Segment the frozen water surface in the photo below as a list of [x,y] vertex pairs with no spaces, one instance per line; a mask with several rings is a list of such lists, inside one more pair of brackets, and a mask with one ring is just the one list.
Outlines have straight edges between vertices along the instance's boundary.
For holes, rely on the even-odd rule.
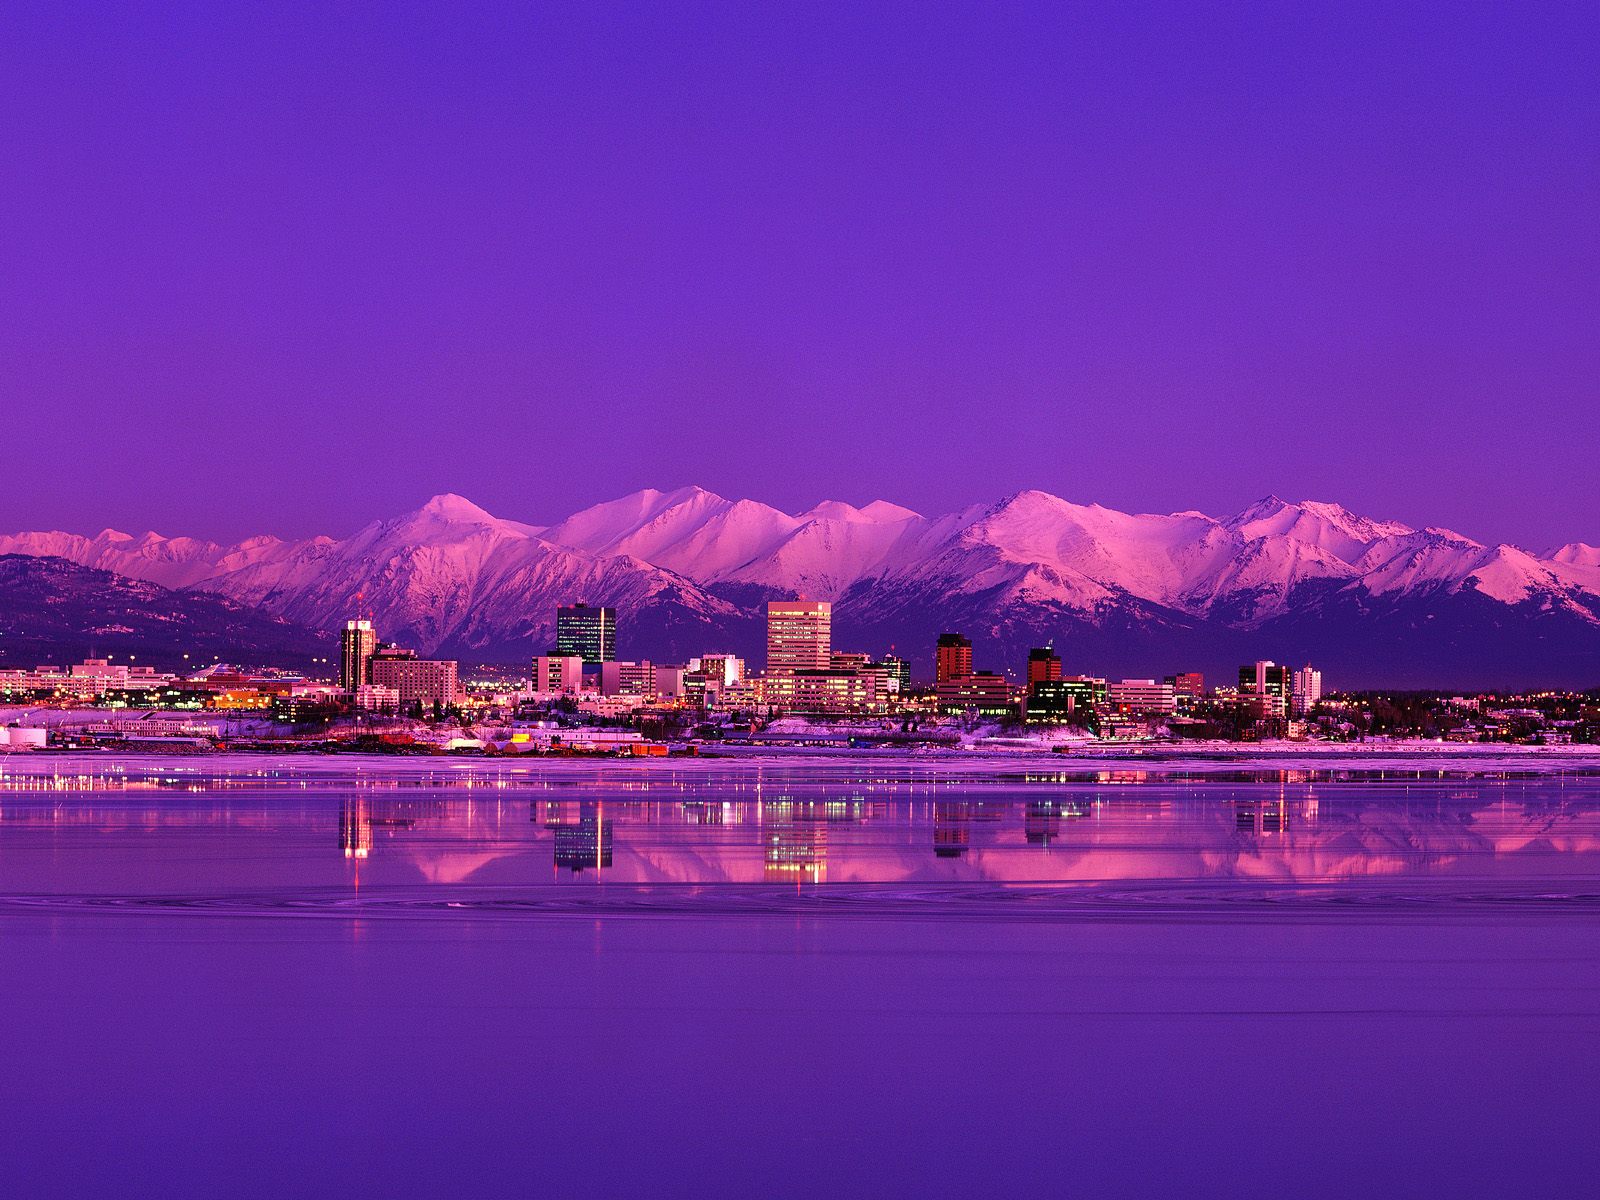
[[1466,751],[1097,756],[840,754],[643,762],[18,756],[0,761],[0,935],[8,1148],[0,1157],[0,1194],[9,1196],[560,1195],[775,1196],[1592,1196],[1600,1154],[1600,759],[1581,754]]

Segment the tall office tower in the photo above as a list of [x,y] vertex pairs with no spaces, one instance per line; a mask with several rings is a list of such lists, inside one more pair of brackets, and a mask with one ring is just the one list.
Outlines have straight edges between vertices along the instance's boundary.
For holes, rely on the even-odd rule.
[[1048,647],[1030,649],[1028,657],[1026,682],[1030,691],[1036,683],[1062,680],[1062,660]]
[[362,685],[369,682],[369,662],[376,648],[377,640],[371,620],[352,619],[347,622],[341,634],[340,675],[340,687],[342,691],[353,694]]
[[1273,716],[1282,717],[1287,715],[1292,683],[1290,670],[1269,660],[1262,660],[1241,667],[1239,673],[1239,690],[1241,699],[1252,699],[1260,702],[1263,716]]
[[910,664],[908,660],[891,653],[882,659],[882,664],[886,669],[890,678],[897,686],[897,690],[902,694],[909,693],[911,688]]
[[1303,668],[1294,672],[1291,692],[1292,710],[1295,715],[1303,715],[1310,711],[1320,700],[1323,693],[1322,673],[1308,664]]
[[797,600],[793,601],[773,601],[768,604],[767,658],[766,671],[767,675],[787,675],[799,670],[827,670],[831,660],[831,604],[827,602]]
[[556,619],[556,656],[577,656],[589,667],[616,660],[616,614],[614,609],[606,607],[593,607],[581,602],[573,605],[558,607]]
[[945,683],[953,679],[970,676],[973,672],[972,644],[966,637],[955,633],[940,634],[936,644],[935,685]]

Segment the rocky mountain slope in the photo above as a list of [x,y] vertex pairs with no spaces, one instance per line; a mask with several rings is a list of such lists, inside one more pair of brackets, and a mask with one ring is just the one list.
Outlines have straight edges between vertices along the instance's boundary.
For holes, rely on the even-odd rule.
[[990,665],[1013,668],[1028,646],[1053,637],[1071,669],[1137,675],[1201,666],[1217,670],[1247,658],[1314,659],[1348,683],[1461,685],[1529,681],[1600,683],[1600,551],[1579,542],[1544,554],[1357,515],[1335,504],[1265,499],[1235,515],[1131,514],[1031,491],[932,518],[881,500],[860,508],[830,501],[799,515],[689,487],[668,492],[645,490],[540,527],[495,517],[457,495],[438,496],[415,512],[370,525],[348,538],[286,541],[260,536],[232,546],[160,535],[25,533],[0,538],[0,553],[53,556],[172,588],[215,592],[301,624],[330,629],[357,611],[374,616],[385,636],[467,657],[518,659],[550,642],[555,605],[577,599],[618,606],[624,655],[675,659],[710,647],[741,650],[758,660],[763,600],[799,594],[834,601],[838,643],[882,653],[892,644],[920,664],[940,629],[965,629]]
[[330,634],[295,624],[235,600],[209,592],[176,590],[57,558],[0,554],[0,668],[31,668],[46,663],[68,665],[91,655],[137,656],[139,662],[158,667],[181,668],[185,651],[191,655],[188,665],[198,667],[214,660],[273,664],[305,670],[327,671],[311,660],[336,655],[336,641]]

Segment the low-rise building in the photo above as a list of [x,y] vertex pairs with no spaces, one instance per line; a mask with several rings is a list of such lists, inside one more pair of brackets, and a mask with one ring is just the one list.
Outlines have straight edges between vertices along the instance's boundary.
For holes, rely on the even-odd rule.
[[584,660],[581,656],[553,654],[537,656],[532,662],[531,681],[533,692],[544,695],[565,694],[575,694],[582,689]]
[[668,701],[675,701],[683,699],[685,695],[686,667],[680,666],[656,665],[655,670],[655,694],[658,699]]
[[395,713],[399,711],[401,700],[400,693],[397,688],[374,684],[362,684],[355,689],[354,696],[356,708],[363,711],[386,713]]
[[1184,672],[1166,676],[1163,681],[1173,686],[1176,702],[1180,709],[1188,709],[1203,699],[1205,694],[1204,679],[1203,674],[1198,672]]
[[1025,719],[1030,723],[1043,724],[1059,724],[1094,713],[1107,703],[1108,687],[1107,681],[1101,678],[1085,676],[1067,676],[1060,679],[1038,681],[1031,688],[1026,701]]
[[651,662],[609,661],[600,664],[600,692],[602,696],[625,696],[652,697],[657,694],[656,667]]
[[649,698],[643,695],[629,694],[604,695],[587,691],[577,700],[576,707],[579,713],[604,719],[616,719],[630,716],[648,703]]
[[847,669],[831,669],[802,669],[763,677],[761,692],[763,702],[768,706],[789,713],[841,714],[878,711],[887,705],[888,694],[884,675],[878,672]]
[[935,685],[939,709],[950,712],[972,712],[985,715],[998,715],[1014,710],[1016,701],[1014,690],[1003,676],[989,671],[974,671],[968,674],[953,676]]
[[1131,679],[1109,683],[1106,690],[1106,701],[1116,712],[1124,714],[1163,714],[1175,712],[1176,707],[1176,693],[1173,685],[1165,682],[1159,683],[1152,679]]

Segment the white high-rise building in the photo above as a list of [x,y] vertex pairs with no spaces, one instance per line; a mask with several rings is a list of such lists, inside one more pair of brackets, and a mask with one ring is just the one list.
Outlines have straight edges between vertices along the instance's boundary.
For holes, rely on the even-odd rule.
[[831,603],[797,600],[768,602],[767,662],[766,671],[768,675],[788,675],[800,670],[828,670],[831,662]]
[[1292,710],[1295,715],[1303,715],[1310,711],[1318,702],[1323,694],[1322,675],[1320,671],[1309,665],[1294,672],[1292,679]]

